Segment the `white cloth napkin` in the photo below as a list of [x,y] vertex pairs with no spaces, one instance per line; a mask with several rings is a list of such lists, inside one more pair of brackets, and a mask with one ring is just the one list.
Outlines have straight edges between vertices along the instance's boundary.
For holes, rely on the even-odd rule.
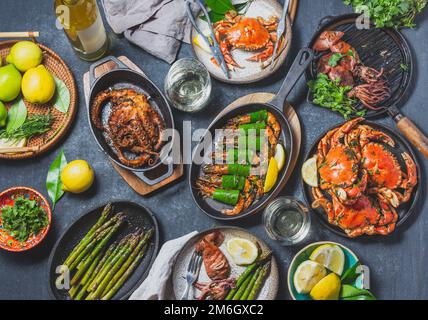
[[[186,13],[184,0],[103,0],[103,5],[107,21],[115,33],[124,33],[124,36],[131,42],[142,48],[151,54],[171,64],[175,60],[182,41],[189,42],[190,37],[191,25]],[[196,5],[193,13],[197,12]]]
[[180,251],[190,238],[197,234],[197,230],[176,239],[166,242],[162,247],[154,263],[153,264],[148,276],[136,291],[130,296],[129,300],[164,300],[168,298],[167,285],[171,275],[173,265]]

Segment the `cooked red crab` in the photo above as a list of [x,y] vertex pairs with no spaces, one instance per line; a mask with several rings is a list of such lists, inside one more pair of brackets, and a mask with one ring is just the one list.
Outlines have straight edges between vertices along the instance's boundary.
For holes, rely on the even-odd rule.
[[233,60],[230,50],[237,48],[249,51],[264,50],[261,52],[247,59],[251,61],[263,61],[269,58],[273,54],[274,44],[276,41],[276,31],[278,23],[278,18],[274,16],[266,20],[261,17],[255,18],[251,18],[238,15],[229,14],[225,15],[225,19],[214,24],[214,29],[216,38],[220,46],[221,51],[227,64],[233,67],[242,67]]

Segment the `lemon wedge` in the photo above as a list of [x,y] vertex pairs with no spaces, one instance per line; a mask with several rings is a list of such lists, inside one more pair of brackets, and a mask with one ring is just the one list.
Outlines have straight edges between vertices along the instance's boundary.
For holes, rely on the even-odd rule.
[[327,272],[325,268],[321,265],[312,261],[308,260],[301,263],[297,268],[294,275],[294,286],[297,292],[302,294],[306,294],[310,292],[315,285],[323,278],[324,278]]
[[343,271],[345,262],[345,256],[343,250],[339,246],[332,244],[324,244],[315,249],[310,256],[310,260],[317,262],[338,275],[341,275]]
[[264,193],[266,193],[270,191],[274,186],[277,180],[279,171],[277,162],[273,156],[270,160],[268,168],[264,185]]
[[306,161],[304,163],[301,170],[303,180],[309,185],[313,187],[318,187],[317,166],[317,159],[315,155],[314,157],[310,158]]
[[206,52],[211,54],[211,50],[208,43],[206,41],[200,34],[197,34],[193,39],[193,43],[199,47]]
[[226,246],[227,251],[231,256],[234,262],[238,265],[248,265],[254,262],[257,258],[259,254],[259,249],[256,244],[251,241],[247,239],[235,237],[227,241]]
[[334,273],[330,273],[322,279],[314,286],[310,292],[310,296],[315,300],[338,300],[341,287],[341,281],[339,277]]
[[281,143],[276,146],[275,155],[274,157],[277,162],[278,167],[278,171],[280,171],[284,166],[286,157],[284,148]]

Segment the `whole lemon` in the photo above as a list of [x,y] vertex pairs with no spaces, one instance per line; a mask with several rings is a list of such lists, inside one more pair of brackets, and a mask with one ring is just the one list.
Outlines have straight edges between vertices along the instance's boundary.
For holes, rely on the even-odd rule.
[[8,113],[7,109],[6,108],[2,102],[0,100],[0,128],[4,127],[6,124]]
[[312,289],[310,292],[310,296],[315,300],[338,300],[341,287],[341,281],[339,277],[334,273],[330,273],[319,281]]
[[81,193],[89,189],[93,183],[94,179],[94,172],[90,165],[84,160],[74,160],[67,164],[61,173],[62,190],[74,193]]
[[42,104],[49,102],[52,98],[55,92],[55,82],[53,76],[49,72],[43,65],[39,65],[38,67],[29,69],[24,75],[22,81],[22,92],[26,100],[31,103]]
[[42,51],[38,45],[30,41],[21,41],[13,45],[8,56],[7,55],[6,61],[10,63],[15,65],[15,66],[19,71],[24,72],[39,65],[40,65],[43,56]]
[[19,94],[21,89],[21,85],[22,77],[19,71],[11,64],[1,67],[0,68],[0,100],[7,102],[14,100]]

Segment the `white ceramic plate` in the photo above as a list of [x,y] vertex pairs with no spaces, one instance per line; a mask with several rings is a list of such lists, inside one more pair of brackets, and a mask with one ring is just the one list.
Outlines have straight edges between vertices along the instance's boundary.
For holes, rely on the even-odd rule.
[[[227,251],[225,245],[229,239],[236,237],[244,238],[259,244],[263,252],[271,250],[266,243],[243,229],[235,227],[219,227],[201,233],[191,238],[178,255],[174,266],[172,279],[173,283],[173,291],[176,299],[181,299],[183,293],[186,287],[186,281],[185,277],[187,268],[195,247],[195,244],[203,238],[207,234],[215,230],[218,230],[224,234],[225,239],[220,249],[225,255],[229,262],[231,269],[230,277],[237,278],[245,269],[245,267],[235,265],[231,257]],[[279,273],[277,263],[275,257],[272,256],[270,272],[263,285],[257,297],[257,300],[274,300],[277,294],[279,283]],[[207,275],[203,263],[202,265],[198,281],[203,282],[207,282],[211,281]],[[196,289],[189,291],[196,297],[200,295],[200,292]]]
[[[213,77],[223,82],[241,84],[256,82],[267,77],[280,68],[285,61],[288,52],[290,48],[292,35],[290,21],[287,17],[286,46],[279,57],[277,58],[276,65],[272,71],[270,66],[263,69],[260,62],[247,61],[246,59],[262,51],[246,51],[239,49],[232,50],[232,55],[236,62],[244,68],[233,71],[229,71],[230,79],[226,77],[222,70],[211,62],[212,55],[203,50],[192,42],[192,46],[197,59],[203,63]],[[255,0],[250,6],[245,16],[255,18],[259,16],[266,19],[273,15],[281,17],[282,13],[282,6],[275,0]],[[200,19],[197,19],[198,26],[205,35],[209,28],[208,23]],[[197,35],[196,29],[192,28],[191,39]],[[234,3],[239,3],[239,1],[231,1]]]

